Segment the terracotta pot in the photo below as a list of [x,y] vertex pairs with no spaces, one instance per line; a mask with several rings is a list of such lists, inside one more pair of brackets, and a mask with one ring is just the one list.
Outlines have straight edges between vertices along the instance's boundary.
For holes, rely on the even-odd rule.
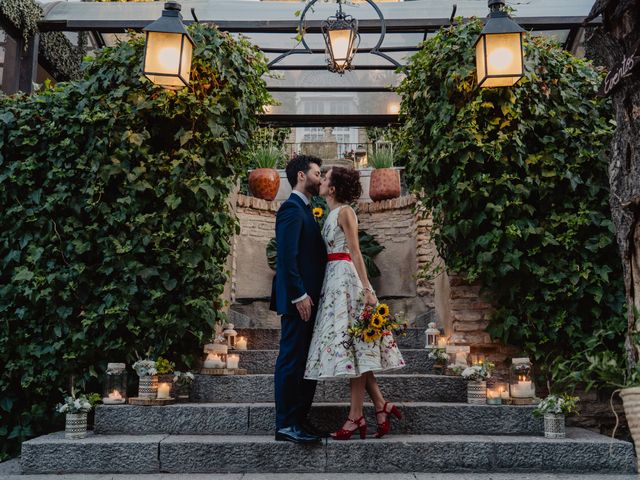
[[248,181],[250,191],[255,197],[269,201],[274,200],[278,192],[280,184],[280,178],[278,173],[275,169],[263,168],[259,168],[250,173]]
[[640,466],[640,387],[624,388],[619,392],[622,399],[626,418],[630,432],[634,441],[639,468]]
[[381,169],[376,169],[371,172],[370,180],[369,195],[373,201],[380,201],[400,197],[400,176],[398,170],[391,168],[383,168]]

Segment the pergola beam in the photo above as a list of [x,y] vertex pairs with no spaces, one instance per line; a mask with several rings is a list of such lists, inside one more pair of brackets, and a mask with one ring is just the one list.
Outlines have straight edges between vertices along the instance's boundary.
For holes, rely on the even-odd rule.
[[[39,22],[39,31],[96,31],[104,33],[120,33],[128,30],[141,31],[149,22],[145,20],[101,20],[97,19],[79,20],[45,20]],[[213,21],[222,30],[234,33],[286,33],[297,34],[298,20],[258,21],[237,21]],[[386,33],[415,33],[434,32],[451,24],[449,18],[410,18],[408,19],[392,19],[386,20]],[[518,17],[517,21],[525,30],[566,30],[583,24],[585,17],[558,17],[547,16],[543,17]],[[380,33],[380,21],[376,19],[365,19],[359,21],[359,33]],[[321,33],[320,26],[322,22],[317,20],[311,20],[306,23],[307,27],[307,33]],[[602,23],[601,16],[589,22],[588,26],[596,26]],[[185,13],[185,24],[193,23]]]

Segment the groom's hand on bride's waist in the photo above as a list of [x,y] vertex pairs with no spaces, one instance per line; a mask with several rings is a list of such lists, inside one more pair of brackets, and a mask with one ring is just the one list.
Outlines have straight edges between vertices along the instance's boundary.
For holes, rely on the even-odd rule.
[[295,304],[299,314],[302,320],[306,322],[310,320],[312,308],[314,304],[309,295],[302,300]]

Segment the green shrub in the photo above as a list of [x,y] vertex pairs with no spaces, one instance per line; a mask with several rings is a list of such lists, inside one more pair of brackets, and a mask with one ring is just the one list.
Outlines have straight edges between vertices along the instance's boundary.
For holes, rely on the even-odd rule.
[[489,329],[493,337],[521,347],[557,381],[573,371],[584,372],[588,366],[587,356],[609,349],[623,351],[621,344],[626,324],[623,307],[624,299],[621,265],[610,216],[606,150],[612,134],[610,103],[595,96],[602,77],[586,60],[576,58],[544,37],[525,36],[526,76],[515,88],[478,89],[475,77],[475,41],[482,27],[479,20],[440,30],[410,61],[400,92],[402,96],[401,114],[405,120],[403,138],[411,140],[402,149],[410,155],[406,177],[433,215],[433,237],[448,270],[462,273],[470,280],[480,280],[486,296],[497,308]]
[[51,414],[60,389],[67,389],[70,375],[84,391],[100,390],[100,378],[109,360],[131,363],[144,355],[174,359],[182,370],[196,359],[215,322],[223,322],[222,299],[230,241],[238,226],[227,202],[239,172],[246,170],[245,148],[257,127],[256,113],[272,100],[261,77],[267,70],[264,56],[247,42],[202,24],[189,27],[196,44],[190,87],[174,92],[155,86],[141,75],[143,41],[140,37],[103,50],[87,66],[82,79],[31,95],[0,99],[0,271],[0,435],[3,452],[15,452],[21,439],[60,427],[60,419],[52,423]]
[[249,157],[250,167],[255,169],[262,168],[274,169],[278,168],[284,164],[284,153],[276,147],[270,146],[269,147],[263,146],[259,146],[250,152]]

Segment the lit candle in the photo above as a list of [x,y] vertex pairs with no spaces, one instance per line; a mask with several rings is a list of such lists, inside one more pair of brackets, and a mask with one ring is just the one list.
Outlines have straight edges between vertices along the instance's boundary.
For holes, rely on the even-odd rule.
[[238,368],[239,360],[239,356],[237,355],[228,355],[227,360],[227,368],[230,369],[236,369]]
[[247,350],[247,339],[244,337],[238,337],[235,347],[238,350]]
[[211,353],[209,353],[205,361],[204,362],[204,368],[224,368],[224,363],[219,355]]
[[531,381],[524,380],[525,377],[521,376],[517,384],[511,384],[511,397],[518,398],[530,398],[534,396],[533,390],[533,386]]
[[113,392],[109,393],[108,396],[103,398],[103,403],[106,404],[121,404],[125,401],[119,391],[114,389]]
[[508,391],[503,389],[502,391],[501,389],[500,395],[502,400],[509,400],[509,393]]
[[446,347],[447,343],[447,338],[442,337],[438,337],[438,348],[442,348],[443,349]]
[[487,389],[487,404],[492,404],[497,405],[501,404],[501,398],[500,394],[497,389]]
[[160,383],[158,386],[157,394],[157,398],[160,399],[166,399],[170,398],[170,387],[169,383]]

